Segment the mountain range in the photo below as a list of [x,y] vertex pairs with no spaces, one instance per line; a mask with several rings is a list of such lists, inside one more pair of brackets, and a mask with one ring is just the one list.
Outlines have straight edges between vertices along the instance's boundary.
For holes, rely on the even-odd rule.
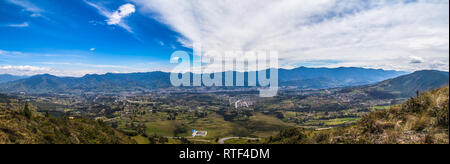
[[0,83],[4,83],[18,80],[27,78],[27,76],[16,76],[8,74],[0,74]]
[[[394,92],[397,90],[426,89],[439,87],[444,84],[448,84],[448,72],[432,71],[427,71],[417,72],[409,75],[405,72],[397,71],[389,71],[377,69],[369,69],[349,67],[347,68],[311,68],[301,67],[294,69],[279,69],[279,78],[280,86],[285,87],[291,87],[301,89],[322,89],[340,87],[368,85],[374,90],[384,90]],[[164,89],[172,87],[170,80],[170,73],[162,72],[149,72],[147,73],[139,73],[117,74],[110,73],[102,75],[87,75],[79,78],[71,77],[59,77],[47,74],[34,76],[27,78],[0,84],[0,92],[5,93],[15,93],[24,92],[32,94],[61,93],[83,93],[87,92],[108,93],[116,93],[124,91],[145,91],[157,89]],[[406,87],[401,83],[407,82]],[[404,95],[410,95],[410,91]]]

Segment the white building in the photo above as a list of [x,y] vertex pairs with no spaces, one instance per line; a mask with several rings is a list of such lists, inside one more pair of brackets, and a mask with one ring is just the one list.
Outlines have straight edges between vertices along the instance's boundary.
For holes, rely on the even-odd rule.
[[206,137],[207,135],[207,131],[201,131],[193,130],[192,137]]

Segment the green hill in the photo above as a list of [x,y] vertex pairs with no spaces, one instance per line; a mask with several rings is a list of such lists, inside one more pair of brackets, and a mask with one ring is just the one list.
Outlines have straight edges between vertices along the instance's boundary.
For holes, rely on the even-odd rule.
[[[24,110],[12,109],[10,110],[0,109],[0,144],[132,144],[136,142],[129,137],[103,124],[103,123],[91,120],[81,119],[75,119],[55,118],[40,116],[37,114],[28,113]],[[10,105],[17,108],[17,104],[15,105]]]
[[296,128],[282,131],[277,135],[269,139],[267,143],[282,144],[449,144],[449,87],[447,86],[430,92],[426,92],[417,97],[413,97],[403,104],[397,106],[393,106],[389,109],[385,111],[374,112],[362,117],[362,118],[356,125],[349,127],[317,131],[300,128]]
[[425,70],[421,71],[418,71],[411,74],[406,75],[384,81],[367,89],[372,92],[383,92],[394,95],[404,97],[410,97],[416,95],[416,91],[422,92],[431,90],[439,88],[445,86],[449,85],[449,76],[448,72],[437,71],[431,70]]

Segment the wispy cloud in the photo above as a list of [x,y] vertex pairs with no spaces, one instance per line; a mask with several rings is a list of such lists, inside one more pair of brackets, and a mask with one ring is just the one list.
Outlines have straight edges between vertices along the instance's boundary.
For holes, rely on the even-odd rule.
[[79,58],[84,58],[84,56],[79,54],[81,52],[79,52],[76,54],[59,54],[41,53],[33,53],[16,51],[12,51],[4,50],[0,49],[0,58],[1,56],[9,58],[15,58],[19,57],[24,58],[30,58],[35,57],[40,58],[53,57],[66,58],[70,57],[71,58],[76,58],[81,59]]
[[99,68],[106,68],[123,69],[127,69],[131,70],[135,69],[135,68],[127,66],[115,65],[111,65],[93,64],[77,63],[61,62],[43,62],[40,64],[49,65],[65,65],[78,66],[82,67]]
[[40,74],[44,73],[51,72],[51,69],[49,68],[41,67],[26,65],[0,65],[0,73],[5,74],[24,75],[29,75]]
[[27,65],[0,65],[0,74],[7,74],[23,76],[32,76],[42,74],[49,74],[59,76],[68,77],[66,76],[75,77],[79,77],[83,76],[87,74],[91,74],[106,73],[111,71],[94,70],[86,69],[67,70],[59,69],[55,69],[47,67],[43,67]]
[[[287,67],[308,61],[333,60],[342,61],[339,63],[328,63],[327,67],[347,66],[408,70],[426,69],[436,65],[435,61],[443,61],[439,69],[448,70],[449,36],[449,1],[443,0],[425,0],[413,1],[407,0],[387,1],[371,1],[359,0],[351,1],[329,0],[209,0],[169,0],[131,0],[149,16],[167,25],[182,36],[178,41],[190,49],[194,42],[202,43],[204,51],[214,50],[221,52],[229,50],[241,50],[245,51],[258,50],[278,50],[283,63],[279,64]],[[416,56],[424,59],[424,63],[418,65],[410,62],[410,56]]]
[[23,22],[25,23],[17,24],[11,24],[5,25],[8,27],[15,27],[20,28],[29,27],[29,23],[27,22]]
[[36,17],[43,16],[40,14],[46,11],[44,10],[27,0],[5,0],[8,2],[14,4],[23,8],[27,11],[33,13],[29,16]]
[[58,76],[66,76],[79,77],[83,76],[87,74],[94,74],[117,73],[123,73],[144,72],[155,71],[150,68],[146,67],[134,67],[118,65],[94,64],[79,63],[67,62],[43,62],[30,65],[0,65],[0,74],[24,75],[31,76],[41,74],[50,74]]
[[124,73],[145,72],[154,71],[158,69],[153,68],[152,69],[150,64],[141,65],[143,64],[137,64],[134,66],[115,65],[101,64],[74,63],[72,62],[43,62],[38,64],[43,65],[46,67],[55,68],[60,68],[58,69],[53,69],[47,73],[62,76],[73,76],[78,77],[83,76],[87,74],[95,74],[116,73]]
[[9,57],[19,56],[24,55],[24,53],[16,51],[8,51],[0,49],[0,56]]
[[0,69],[3,70],[9,70],[26,71],[48,71],[49,69],[47,68],[32,66],[27,65],[23,66],[17,66],[7,65],[5,66],[0,66]]
[[136,12],[135,6],[132,4],[125,4],[119,7],[119,9],[112,11],[108,9],[100,4],[95,3],[85,0],[84,2],[89,5],[97,9],[100,14],[108,18],[107,19],[106,21],[108,25],[117,25],[123,28],[128,31],[128,32],[133,33],[133,31],[130,26],[127,25],[123,19],[127,17],[128,17],[135,12]]

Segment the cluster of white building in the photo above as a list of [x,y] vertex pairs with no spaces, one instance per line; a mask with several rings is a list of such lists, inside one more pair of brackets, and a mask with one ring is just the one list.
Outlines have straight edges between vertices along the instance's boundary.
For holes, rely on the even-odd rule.
[[194,129],[193,131],[192,129],[192,137],[206,137],[207,135],[207,131],[198,131]]

